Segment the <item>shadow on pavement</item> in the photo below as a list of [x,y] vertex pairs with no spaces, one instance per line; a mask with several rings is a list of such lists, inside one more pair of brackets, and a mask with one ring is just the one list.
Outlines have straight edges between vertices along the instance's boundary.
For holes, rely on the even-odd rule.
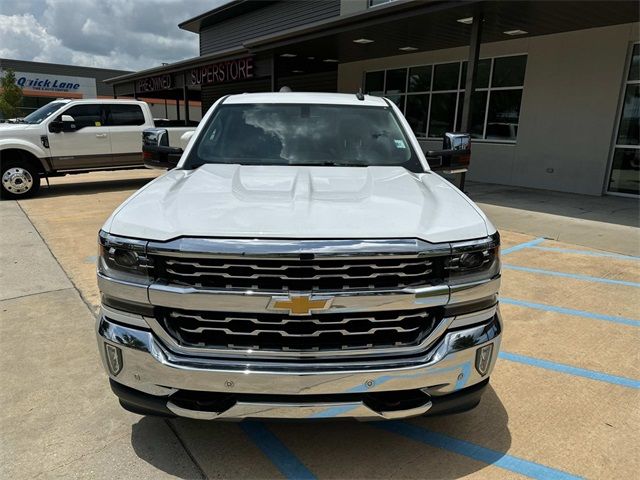
[[176,438],[167,423],[166,419],[158,417],[141,417],[139,421],[132,425],[131,438],[131,444],[137,456],[141,459],[159,470],[176,477],[186,479],[203,478],[199,471]]
[[535,212],[544,213],[567,217],[635,227],[640,226],[640,202],[635,198],[629,198],[613,196],[593,196],[509,186],[467,182],[465,192],[474,202]]
[[[285,422],[267,422],[263,423],[309,471],[319,478],[370,479],[404,478],[409,479],[428,478],[451,479],[462,477],[486,468],[487,464],[442,447],[442,439],[449,437],[470,451],[473,447],[466,442],[490,449],[489,456],[494,463],[507,453],[511,445],[511,436],[508,426],[508,414],[494,390],[489,386],[479,406],[474,410],[461,414],[427,418],[416,418],[397,423],[419,433],[423,437],[418,440],[402,434],[385,431],[384,422],[361,423],[353,421]],[[261,469],[254,456],[259,448],[242,430],[239,424],[224,422],[206,422],[177,420],[173,423],[184,445],[209,477],[238,478],[247,474],[253,478],[269,478],[269,473]],[[149,453],[157,451],[164,440],[150,435],[144,427],[153,419],[142,419],[134,428],[132,435],[133,446],[139,457],[165,472],[177,475],[172,459]],[[278,455],[278,446],[273,445],[274,455]],[[262,449],[270,449],[269,445],[261,445]]]
[[137,178],[110,180],[94,181],[88,182],[86,181],[74,183],[52,183],[48,188],[44,182],[42,183],[41,190],[35,198],[49,198],[74,195],[86,195],[98,193],[123,191],[128,190],[137,190],[155,178],[149,177],[147,178]]

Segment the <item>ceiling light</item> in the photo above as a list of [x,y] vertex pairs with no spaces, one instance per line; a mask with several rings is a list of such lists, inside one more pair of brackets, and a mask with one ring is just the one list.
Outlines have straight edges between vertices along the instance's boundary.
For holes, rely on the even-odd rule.
[[375,41],[370,39],[364,38],[360,38],[352,41],[355,43],[362,44],[367,44],[372,43]]
[[461,18],[456,20],[457,22],[469,25],[473,23],[473,17],[464,17],[466,18]]
[[519,29],[516,29],[512,30],[504,31],[503,33],[507,35],[514,36],[527,34],[529,32]]
[[288,53],[284,53],[279,56],[287,58],[292,58],[297,56],[296,54]]
[[400,47],[399,50],[404,51],[417,51],[418,49],[417,47],[407,46],[403,47]]
[[315,60],[315,57],[311,56],[307,57],[308,60]]
[[292,70],[292,73],[304,73],[304,71],[302,70]]
[[339,61],[336,59],[324,59],[323,62],[328,63],[336,63]]

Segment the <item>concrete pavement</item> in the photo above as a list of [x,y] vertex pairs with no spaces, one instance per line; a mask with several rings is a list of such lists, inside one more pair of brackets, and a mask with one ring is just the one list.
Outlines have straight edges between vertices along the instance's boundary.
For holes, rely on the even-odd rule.
[[[163,420],[141,418],[123,411],[114,400],[97,356],[94,329],[95,318],[16,202],[1,202],[0,207],[2,223],[0,246],[2,254],[0,340],[2,355],[0,371],[3,387],[0,392],[2,442],[0,446],[0,478],[124,478],[201,477],[200,473],[167,423]],[[38,263],[30,264],[28,260],[36,258]]]
[[493,375],[491,386],[476,410],[454,416],[380,424],[337,422],[306,424],[248,422],[242,424],[144,418],[120,409],[100,365],[94,334],[94,314],[99,300],[95,283],[96,233],[106,218],[121,201],[154,175],[152,171],[95,174],[55,179],[53,188],[40,197],[22,202],[0,202],[0,287],[0,375],[4,387],[0,393],[1,416],[0,478],[66,477],[113,478],[514,478],[632,477],[640,467],[636,446],[640,441],[639,305],[640,280],[639,259],[502,230],[504,262],[502,304],[505,326],[502,356]]
[[637,199],[612,196],[597,197],[508,186],[468,182],[465,188],[466,192],[485,212],[499,229],[526,234],[623,254],[640,256],[640,203]]

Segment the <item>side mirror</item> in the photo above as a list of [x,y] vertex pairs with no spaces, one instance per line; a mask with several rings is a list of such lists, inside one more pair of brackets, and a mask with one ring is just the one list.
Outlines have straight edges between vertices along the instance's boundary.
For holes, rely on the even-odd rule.
[[168,133],[167,129],[155,128],[144,130],[142,135],[143,145],[143,158],[145,166],[152,169],[170,169],[175,168],[183,152],[182,148],[169,146]]
[[49,131],[53,133],[65,132],[69,132],[76,131],[77,129],[74,118],[70,115],[63,114],[57,119],[49,123]]
[[443,138],[443,150],[431,150],[426,152],[427,158],[440,158],[440,164],[438,168],[450,170],[466,170],[470,164],[471,150],[471,139],[469,134],[463,133],[456,133],[446,132]]
[[185,132],[180,138],[180,142],[183,149],[185,149],[188,145],[195,132],[195,129],[191,131]]

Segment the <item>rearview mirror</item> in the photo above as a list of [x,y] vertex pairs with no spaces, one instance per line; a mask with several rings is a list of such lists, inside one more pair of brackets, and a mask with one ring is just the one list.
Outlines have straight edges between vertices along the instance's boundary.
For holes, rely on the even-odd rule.
[[183,152],[182,148],[169,146],[169,137],[167,129],[155,128],[143,130],[143,158],[145,166],[152,169],[170,169],[175,168]]
[[436,166],[441,169],[454,170],[466,170],[470,164],[471,150],[471,142],[470,135],[465,133],[458,133],[446,132],[443,138],[443,150],[430,150],[426,152],[426,156],[430,159],[440,159],[440,164]]

